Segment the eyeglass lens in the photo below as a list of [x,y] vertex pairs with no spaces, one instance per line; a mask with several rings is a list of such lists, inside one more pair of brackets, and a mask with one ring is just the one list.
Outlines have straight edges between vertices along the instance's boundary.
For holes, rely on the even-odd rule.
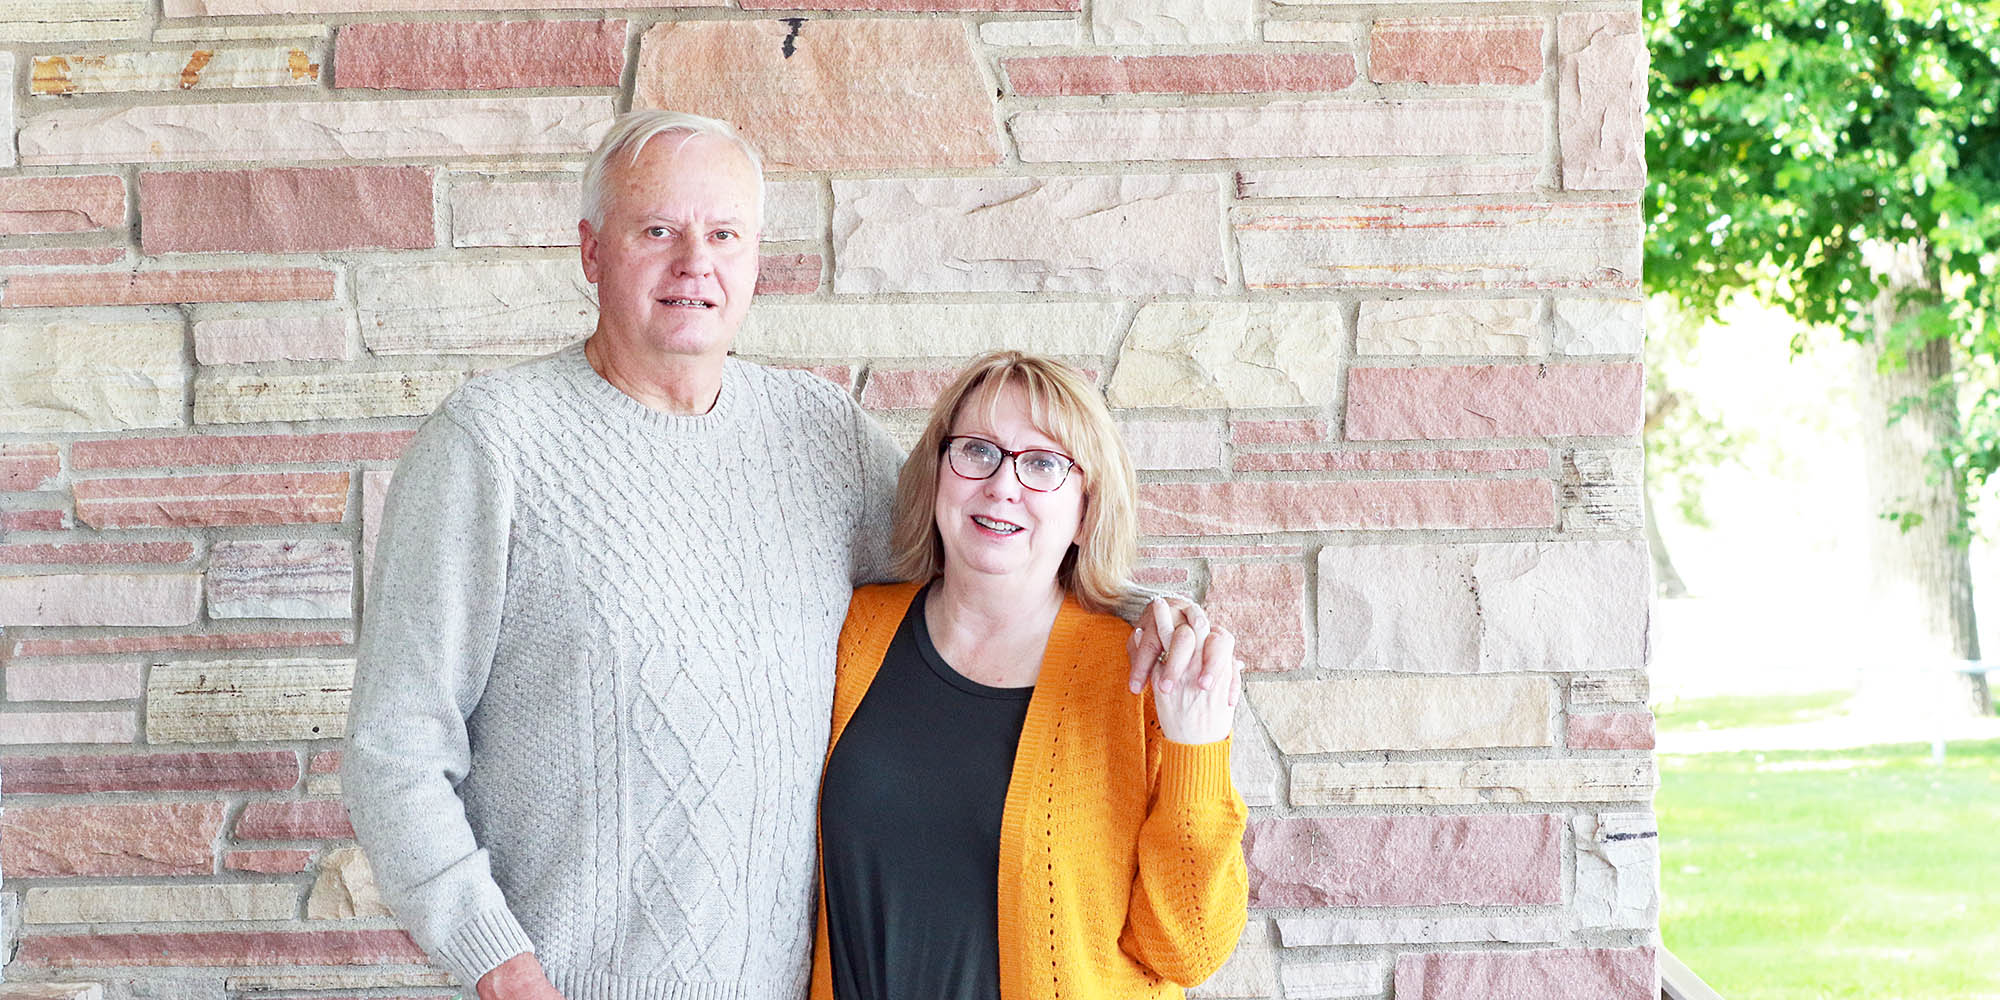
[[[1044,450],[1033,449],[1013,453],[1016,476],[1024,487],[1044,492],[1059,489],[1074,463],[1062,454]],[[965,478],[983,480],[995,474],[1007,453],[993,443],[977,438],[964,437],[953,440],[946,451],[953,472]]]

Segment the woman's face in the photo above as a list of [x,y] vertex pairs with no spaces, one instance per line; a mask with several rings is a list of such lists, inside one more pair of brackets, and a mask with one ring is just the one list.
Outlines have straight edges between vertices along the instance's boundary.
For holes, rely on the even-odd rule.
[[[1045,492],[1028,489],[1019,481],[1013,457],[1004,458],[993,475],[982,480],[967,479],[953,471],[949,457],[940,455],[935,521],[944,549],[946,574],[970,573],[1004,577],[1018,583],[1053,583],[1068,548],[1078,540],[1084,497],[1085,469],[1071,469],[1058,488]],[[1011,384],[998,390],[997,400],[991,391],[978,391],[968,397],[949,431],[949,436],[978,436],[1010,452],[1039,449],[1068,454],[1061,444],[1032,424],[1025,391]]]

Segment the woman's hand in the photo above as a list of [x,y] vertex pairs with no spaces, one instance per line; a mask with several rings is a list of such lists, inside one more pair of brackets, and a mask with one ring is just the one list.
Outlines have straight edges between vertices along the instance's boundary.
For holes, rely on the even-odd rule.
[[[1205,621],[1198,630],[1186,622],[1178,626],[1170,651],[1155,672],[1154,701],[1157,718],[1167,739],[1180,744],[1206,744],[1226,738],[1231,734],[1235,704],[1241,684],[1241,662],[1234,657],[1234,636],[1221,626],[1209,627]],[[1228,679],[1205,688],[1195,681],[1198,676]],[[1181,630],[1190,630],[1189,641],[1182,642]],[[1198,647],[1200,656],[1191,655]]]

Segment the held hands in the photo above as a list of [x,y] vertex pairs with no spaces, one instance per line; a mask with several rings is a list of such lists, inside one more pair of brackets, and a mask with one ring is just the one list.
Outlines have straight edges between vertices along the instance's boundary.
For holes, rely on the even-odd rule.
[[[1182,744],[1210,743],[1229,737],[1233,721],[1233,708],[1240,695],[1242,663],[1234,656],[1234,636],[1225,629],[1211,625],[1199,607],[1183,600],[1171,606],[1166,599],[1155,599],[1127,644],[1133,668],[1131,689],[1139,691],[1150,674],[1157,717],[1167,739]],[[1183,619],[1171,628],[1169,641],[1163,647],[1158,638],[1173,609],[1181,611]]]
[[533,952],[523,952],[512,957],[481,976],[476,985],[476,992],[480,1000],[563,1000],[562,996],[551,983]]

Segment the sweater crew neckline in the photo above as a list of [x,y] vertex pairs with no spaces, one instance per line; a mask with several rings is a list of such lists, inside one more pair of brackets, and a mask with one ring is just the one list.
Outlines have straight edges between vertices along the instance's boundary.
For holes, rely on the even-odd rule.
[[733,357],[725,358],[719,392],[715,403],[706,413],[689,415],[672,414],[653,409],[616,387],[595,370],[584,351],[588,339],[577,341],[554,356],[558,366],[574,383],[582,394],[611,418],[630,422],[654,432],[680,437],[695,437],[713,434],[733,424],[744,409],[742,398],[747,392],[743,363]]

